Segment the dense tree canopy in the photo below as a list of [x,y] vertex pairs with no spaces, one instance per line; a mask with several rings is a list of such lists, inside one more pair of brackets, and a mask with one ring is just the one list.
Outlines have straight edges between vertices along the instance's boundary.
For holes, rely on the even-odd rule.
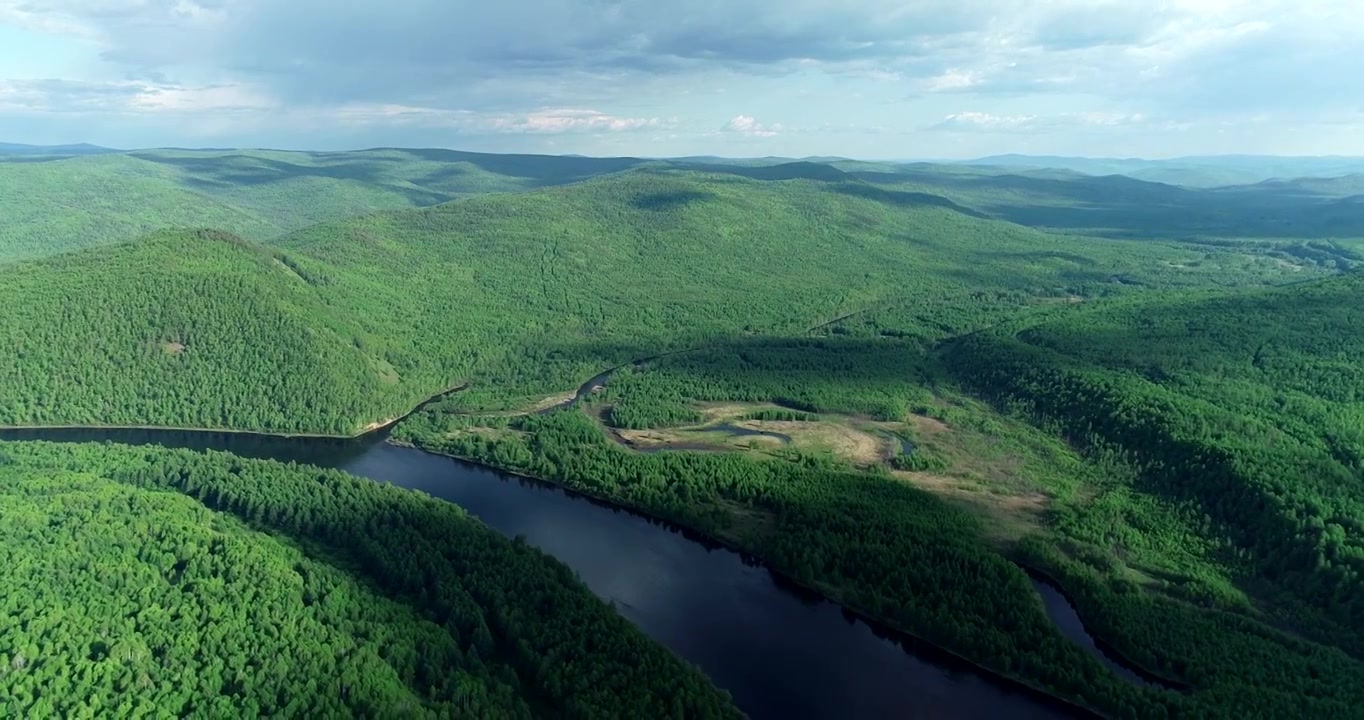
[[[751,550],[793,577],[999,671],[1022,678],[1116,716],[1162,717],[1165,713],[1227,718],[1344,717],[1360,701],[1364,664],[1350,655],[1349,616],[1306,612],[1293,597],[1275,596],[1257,612],[1217,594],[1237,567],[1166,560],[1164,553],[1224,555],[1226,539],[1214,526],[1132,488],[1110,485],[1128,470],[1109,453],[1088,463],[1048,455],[1056,471],[1074,476],[1042,480],[1055,498],[1050,526],[1010,550],[1015,559],[1051,574],[1073,598],[1095,633],[1139,667],[1188,690],[1187,694],[1126,685],[1057,633],[1042,614],[1024,573],[981,540],[984,531],[972,518],[938,499],[877,473],[860,473],[827,458],[779,452],[775,458],[686,452],[634,453],[611,442],[588,414],[574,410],[515,418],[482,418],[465,415],[451,402],[434,405],[401,424],[397,436],[418,445],[542,477],[688,525]],[[641,428],[679,423],[695,401],[775,401],[801,410],[767,411],[785,418],[812,412],[866,413],[885,420],[930,412],[955,424],[1000,427],[1003,418],[971,415],[969,406],[944,409],[932,390],[952,373],[979,378],[998,362],[1000,377],[1031,377],[997,349],[969,359],[953,347],[942,362],[912,342],[876,333],[865,337],[842,335],[787,341],[748,340],[658,359],[641,369],[622,369],[592,401],[610,407],[604,418],[619,426],[614,408],[626,405]],[[1130,572],[1163,569],[1169,577],[1196,576],[1163,592],[1133,584]],[[1328,564],[1302,567],[1292,582],[1313,587],[1334,577]],[[1292,627],[1311,634],[1315,642],[1288,636],[1266,611],[1291,613]],[[1336,587],[1331,612],[1349,613],[1356,590]],[[943,470],[940,457],[929,467],[916,460],[902,465],[905,470]],[[506,429],[495,433],[466,431],[479,425]]]
[[0,600],[0,711],[7,716],[99,717],[108,715],[458,717],[476,718],[583,717],[734,717],[738,714],[702,675],[653,643],[595,597],[564,566],[527,546],[504,539],[448,503],[331,471],[209,454],[103,445],[6,444],[0,445],[0,555],[6,566]]
[[[524,159],[376,151],[359,155],[149,153],[3,165],[0,180],[19,220],[0,231],[0,260],[52,255],[0,268],[0,425],[141,425],[348,434],[400,416],[442,389],[469,384],[402,423],[399,440],[537,476],[684,524],[758,554],[787,575],[994,670],[1118,717],[1348,717],[1364,703],[1364,429],[1360,277],[1331,275],[1359,261],[1335,216],[1318,218],[1304,237],[1241,239],[1167,190],[1099,180],[1076,184],[890,176],[810,164],[681,170],[654,162]],[[735,712],[703,677],[642,637],[553,560],[495,535],[451,505],[330,472],[188,451],[19,444],[0,446],[0,543],[11,591],[0,593],[0,709],[8,714],[289,714],[304,704],[333,714],[499,717],[727,717]],[[696,422],[703,402],[777,403],[744,416],[759,422],[802,422],[830,412],[884,425],[926,416],[1019,452],[960,487],[955,454],[909,453],[862,471],[828,453],[634,453],[610,442],[602,424],[639,430]],[[1054,578],[1106,646],[1185,692],[1128,684],[1054,629],[1018,563]],[[624,366],[589,407],[531,414],[604,368]],[[1022,531],[998,533],[990,505],[1020,500],[1037,505]],[[179,223],[237,231],[163,230],[130,242],[54,255]],[[986,216],[1075,231],[1104,230],[1109,239],[1050,234]],[[490,192],[443,205],[346,218],[361,209],[398,208]]]
[[642,168],[560,188],[474,198],[429,209],[382,214],[314,227],[278,240],[279,248],[251,245],[217,231],[167,231],[134,242],[12,266],[0,275],[0,336],[11,351],[0,358],[0,423],[166,425],[345,434],[399,415],[427,396],[469,379],[474,386],[460,398],[469,408],[505,408],[572,387],[601,368],[666,350],[692,347],[741,334],[790,335],[841,317],[894,313],[902,337],[930,342],[997,323],[1020,310],[1068,298],[1128,292],[1138,284],[1187,285],[1234,278],[1257,283],[1289,272],[1229,251],[1224,261],[1168,278],[1167,265],[1204,254],[1165,245],[1122,245],[1049,235],[895,195],[866,194],[856,182],[768,181]]
[[1035,417],[1098,452],[1121,452],[1137,464],[1139,488],[1196,506],[1202,532],[1229,543],[1228,560],[1249,583],[1282,598],[1282,620],[1360,653],[1364,651],[1364,482],[1364,368],[1360,364],[1364,334],[1363,285],[1357,275],[1265,291],[1155,298],[1073,312],[1050,322],[1012,326],[966,339],[947,348],[948,366],[980,391]]

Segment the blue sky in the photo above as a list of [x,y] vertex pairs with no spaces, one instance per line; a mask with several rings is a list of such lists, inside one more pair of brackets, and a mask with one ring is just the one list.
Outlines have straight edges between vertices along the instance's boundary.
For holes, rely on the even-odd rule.
[[838,155],[872,158],[964,158],[1004,152],[1143,157],[1235,153],[1364,155],[1364,3],[1352,0],[440,0],[0,0],[0,141],[40,143],[90,142],[118,147],[211,146],[335,149],[394,145],[604,155]]

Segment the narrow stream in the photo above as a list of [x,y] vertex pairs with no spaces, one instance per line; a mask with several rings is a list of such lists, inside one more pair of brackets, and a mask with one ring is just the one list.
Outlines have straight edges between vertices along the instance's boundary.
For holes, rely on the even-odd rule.
[[1066,637],[1095,657],[1118,676],[1136,685],[1177,690],[1182,688],[1131,665],[1112,654],[1099,644],[1086,627],[1073,605],[1060,589],[1049,580],[1035,573],[1029,572],[1033,586],[1041,598],[1048,617]]

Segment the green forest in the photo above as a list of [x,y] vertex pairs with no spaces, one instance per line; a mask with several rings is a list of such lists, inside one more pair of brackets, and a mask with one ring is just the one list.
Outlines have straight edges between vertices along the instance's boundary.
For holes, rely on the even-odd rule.
[[314,716],[526,718],[543,716],[717,718],[739,717],[727,699],[700,674],[646,638],[591,593],[561,564],[532,548],[503,538],[449,503],[331,471],[211,454],[102,445],[0,444],[0,552],[7,570],[0,598],[0,714],[13,717],[195,716]]
[[1364,395],[1364,369],[1359,363],[1364,315],[1360,277],[1352,275],[1270,290],[1143,299],[1075,313],[1047,322],[999,328],[950,345],[947,366],[979,391],[1072,439],[1079,447],[1128,458],[1134,468],[1134,487],[1193,507],[1199,531],[1223,544],[1221,559],[1252,594],[1277,600],[1268,609],[1286,626],[1358,653],[1364,650],[1364,544]]
[[[0,231],[0,426],[197,428],[349,437],[398,420],[390,440],[532,476],[681,525],[760,558],[783,576],[991,671],[1113,718],[1351,718],[1364,700],[1364,442],[1364,226],[1343,180],[1211,190],[1068,172],[884,163],[555,158],[409,150],[309,153],[163,150],[19,161],[0,157],[6,224]],[[728,697],[597,599],[564,565],[519,541],[505,540],[452,504],[328,470],[157,448],[0,442],[0,544],[12,586],[0,598],[0,715],[293,714],[466,717],[738,717]],[[1165,685],[1132,685],[1062,634],[1045,615],[1028,573],[1051,578],[1106,648]],[[573,400],[576,387],[613,367],[605,386]]]
[[429,206],[463,197],[499,192],[515,192],[565,183],[642,164],[638,160],[499,155],[438,150],[389,149],[351,152],[219,151],[154,150],[81,156],[8,156],[0,151],[0,216],[8,220],[0,229],[0,262],[41,257],[72,250],[126,241],[167,228],[213,228],[261,242],[321,222],[344,219],[376,211]]
[[[399,425],[397,438],[426,448],[561,482],[571,488],[671,519],[751,551],[792,577],[1005,674],[1015,675],[1115,717],[1345,717],[1361,699],[1364,662],[1359,661],[1348,599],[1361,596],[1356,588],[1329,587],[1331,600],[1313,609],[1311,595],[1289,590],[1346,576],[1328,565],[1310,566],[1255,602],[1235,585],[1250,578],[1234,536],[1141,478],[1145,470],[1108,445],[1081,455],[1038,430],[1027,430],[952,391],[955,375],[977,372],[946,342],[940,357],[903,340],[850,333],[774,343],[746,342],[658,359],[642,370],[621,370],[591,402],[611,408],[600,415],[612,427],[665,427],[692,421],[678,413],[703,401],[774,402],[792,410],[767,412],[777,422],[814,422],[818,414],[854,413],[882,421],[924,416],[953,427],[974,427],[1017,458],[1000,496],[1045,492],[1051,505],[1025,537],[1001,547],[981,541],[992,518],[915,487],[920,474],[891,474],[886,466],[860,471],[834,457],[790,451],[716,454],[683,451],[641,454],[613,443],[590,411],[562,410],[549,415],[482,417],[464,414],[455,402],[436,403]],[[1142,670],[1190,688],[1185,694],[1126,685],[1056,632],[1042,614],[1020,565],[1047,573],[1073,594],[1088,624]],[[889,466],[937,472],[951,467],[939,456]],[[622,424],[614,409],[623,405],[634,408]],[[1264,533],[1270,526],[1247,523],[1247,531]],[[934,577],[931,590],[915,579]],[[1002,365],[1006,378],[1022,371]]]
[[1168,244],[1105,242],[1051,235],[966,214],[856,182],[773,181],[647,168],[536,192],[486,195],[429,209],[377,214],[303,230],[262,246],[218,230],[167,230],[129,242],[12,265],[0,278],[0,302],[15,310],[0,317],[0,333],[13,351],[0,358],[0,425],[163,425],[346,435],[401,415],[427,397],[468,382],[460,397],[470,408],[505,409],[575,386],[595,372],[633,359],[733,336],[790,336],[846,315],[897,311],[898,331],[928,342],[986,327],[1024,310],[1082,298],[1127,294],[1146,287],[1181,287],[1238,282],[1256,285],[1327,271],[1316,266],[1289,271],[1275,258],[1238,249],[1212,253]]

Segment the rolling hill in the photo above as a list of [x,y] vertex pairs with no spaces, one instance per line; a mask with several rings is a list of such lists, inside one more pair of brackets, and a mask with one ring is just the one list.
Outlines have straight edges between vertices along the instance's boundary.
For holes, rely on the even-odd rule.
[[964,161],[969,165],[989,165],[1013,168],[1057,168],[1093,175],[1121,174],[1146,181],[1205,188],[1258,183],[1267,180],[1305,177],[1330,178],[1364,171],[1364,158],[1323,156],[1311,157],[1244,155],[1198,156],[1162,159],[1063,157],[1009,154]]
[[1025,308],[1071,298],[1095,297],[1150,287],[1274,281],[1288,272],[1277,264],[1239,252],[1218,255],[1166,245],[1126,244],[1047,234],[959,211],[939,198],[885,190],[861,182],[769,181],[677,170],[643,168],[571,185],[518,194],[494,194],[417,210],[386,212],[314,227],[280,238],[272,248],[216,231],[166,231],[132,242],[15,265],[0,276],[0,300],[12,310],[0,318],[0,335],[14,351],[0,358],[0,423],[165,425],[344,434],[401,414],[426,396],[468,380],[477,386],[458,397],[472,406],[501,406],[569,389],[601,368],[646,355],[745,333],[796,334],[830,319],[887,306],[915,308],[913,333],[927,342],[986,326]]
[[120,152],[113,149],[85,143],[54,145],[37,145],[0,142],[0,155],[47,156],[69,156],[112,153]]
[[1362,259],[1331,245],[1336,242],[1364,237],[1364,216],[1358,206],[1340,202],[1358,182],[1350,179],[1307,179],[1214,189],[1185,187],[1143,180],[1120,174],[1096,176],[1053,174],[1035,170],[997,173],[979,172],[965,166],[958,172],[943,172],[939,166],[906,165],[893,172],[851,172],[853,177],[888,188],[937,195],[992,217],[1051,231],[1114,238],[1225,242],[1274,243],[1287,255],[1311,254],[1305,243],[1318,240],[1332,257],[1350,263]]
[[[830,182],[861,181],[897,191],[939,196],[961,207],[1011,222],[1053,231],[1107,237],[1272,242],[1283,246],[1284,260],[1323,253],[1300,247],[1306,238],[1329,242],[1364,237],[1364,215],[1355,201],[1358,182],[1349,178],[1303,178],[1212,190],[1148,182],[1124,175],[1091,176],[1064,169],[996,165],[871,163],[840,158],[782,159],[683,158],[667,160],[481,154],[449,150],[382,148],[352,152],[318,153],[260,150],[147,150],[80,155],[0,155],[0,210],[9,221],[0,230],[0,261],[39,258],[59,252],[127,240],[162,229],[206,227],[228,231],[254,241],[268,241],[309,226],[378,211],[424,207],[483,194],[525,191],[566,184],[641,167],[681,169],[766,180],[807,179]],[[1327,259],[1357,260],[1329,249]]]
[[[548,479],[675,521],[758,554],[792,578],[1004,673],[1115,716],[1336,715],[1358,705],[1363,671],[1360,532],[1359,275],[1339,273],[1355,259],[1317,224],[1266,226],[1258,239],[1201,237],[1255,224],[1244,213],[1263,202],[1131,179],[818,161],[733,163],[509,157],[385,149],[345,154],[158,151],[3,165],[0,171],[52,173],[8,237],[35,256],[50,252],[52,223],[67,222],[68,251],[0,267],[0,425],[146,425],[348,435],[401,415],[438,391],[469,384],[400,424],[399,439]],[[451,509],[332,474],[163,450],[0,445],[0,491],[33,522],[12,545],[33,563],[56,532],[80,529],[66,515],[41,518],[33,492],[58,497],[75,513],[140,507],[188,542],[230,544],[269,568],[293,562],[335,579],[336,598],[378,609],[350,619],[358,633],[418,633],[443,649],[449,639],[376,595],[442,619],[478,615],[454,577],[464,551],[537,562],[521,544],[493,543]],[[567,715],[608,684],[642,716],[658,716],[662,697],[724,715],[729,708],[697,678],[656,657],[633,682],[610,653],[651,653],[633,640],[588,653],[571,644],[622,626],[591,603],[576,606],[593,625],[544,624],[481,634],[472,620],[439,667],[469,668],[487,706],[532,715],[546,697]],[[816,435],[814,444],[737,452],[639,452],[623,432],[684,433],[720,404],[787,437]],[[1187,693],[1127,683],[1054,629],[1017,561],[1054,578],[1106,644]],[[446,702],[466,686],[412,682],[412,652],[375,661],[316,656],[317,666],[378,677],[366,696],[376,703]],[[489,572],[474,604],[547,603],[574,581]],[[626,371],[588,407],[535,415],[601,369],[684,348],[699,349]],[[82,537],[87,555],[135,537],[137,528],[101,515]],[[286,574],[265,574],[277,616],[307,623],[317,618],[278,587]],[[556,675],[550,637],[568,643],[593,673]],[[234,563],[224,561],[206,579],[243,594]],[[691,689],[651,695],[654,669]],[[326,615],[317,635],[343,642],[342,620]],[[413,537],[432,540],[417,563],[405,562]],[[1285,214],[1309,207],[1272,188]],[[80,611],[94,621],[109,609],[90,597]],[[310,646],[250,636],[312,658]],[[358,526],[386,533],[356,547]],[[81,677],[73,664],[51,678]]]
[[377,210],[419,207],[484,193],[520,191],[570,182],[639,165],[641,160],[498,155],[439,150],[378,150],[332,153],[245,151],[151,150],[72,157],[61,155],[0,155],[0,215],[7,219],[0,231],[0,261],[37,258],[70,250],[123,241],[162,229],[207,227],[227,231],[252,240],[267,240],[319,222],[355,216]]

